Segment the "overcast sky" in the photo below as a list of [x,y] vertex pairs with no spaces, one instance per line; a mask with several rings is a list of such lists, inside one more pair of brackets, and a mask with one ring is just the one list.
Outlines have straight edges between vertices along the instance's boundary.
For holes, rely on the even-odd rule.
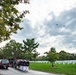
[[[42,54],[47,51],[49,51],[51,47],[55,47],[57,52],[61,51],[62,50],[67,51],[65,52],[76,53],[76,0],[30,0],[30,4],[28,5],[21,4],[16,8],[18,8],[20,12],[26,9],[28,9],[30,13],[31,14],[27,14],[24,19],[24,22],[20,24],[20,25],[25,28],[24,29],[20,31],[18,31],[18,34],[15,34],[11,36],[11,38],[17,40],[15,41],[21,42],[27,38],[35,38],[36,42],[40,42],[38,43],[40,44],[37,50],[38,52]],[[2,42],[1,46],[3,44]]]

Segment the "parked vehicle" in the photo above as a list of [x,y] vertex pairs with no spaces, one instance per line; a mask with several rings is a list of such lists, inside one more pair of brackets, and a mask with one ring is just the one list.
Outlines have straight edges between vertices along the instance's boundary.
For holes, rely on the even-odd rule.
[[3,68],[8,69],[9,65],[9,60],[7,59],[0,59],[0,68]]

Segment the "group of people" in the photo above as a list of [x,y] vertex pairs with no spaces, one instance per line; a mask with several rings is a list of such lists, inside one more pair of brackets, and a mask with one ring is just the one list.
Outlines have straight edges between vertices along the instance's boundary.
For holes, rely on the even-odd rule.
[[21,71],[25,71],[28,72],[29,68],[29,64],[30,64],[28,60],[21,60],[17,62],[16,61],[16,65],[15,68],[21,70]]

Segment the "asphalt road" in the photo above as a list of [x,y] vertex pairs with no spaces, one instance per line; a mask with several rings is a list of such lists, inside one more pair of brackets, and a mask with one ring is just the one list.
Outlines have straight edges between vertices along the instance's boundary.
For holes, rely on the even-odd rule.
[[63,75],[61,74],[54,74],[43,72],[31,70],[27,71],[29,72],[24,72],[17,70],[16,70],[12,68],[8,68],[8,70],[2,69],[0,69],[0,75]]

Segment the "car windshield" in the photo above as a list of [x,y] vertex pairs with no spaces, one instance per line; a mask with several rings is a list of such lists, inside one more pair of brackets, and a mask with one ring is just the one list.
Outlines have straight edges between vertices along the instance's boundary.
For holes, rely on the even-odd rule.
[[4,59],[3,58],[2,63],[8,63],[10,62],[6,59]]

